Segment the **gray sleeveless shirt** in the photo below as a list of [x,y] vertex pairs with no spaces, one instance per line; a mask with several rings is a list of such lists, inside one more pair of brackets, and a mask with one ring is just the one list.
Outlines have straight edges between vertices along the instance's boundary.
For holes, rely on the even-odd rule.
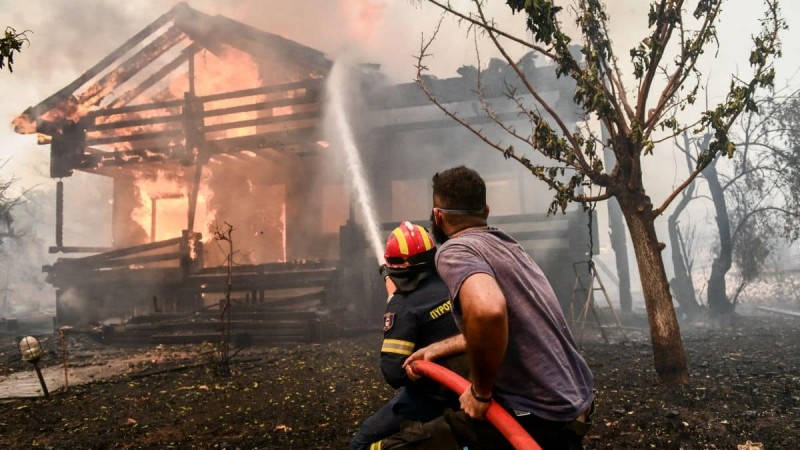
[[530,412],[544,419],[558,421],[572,421],[593,402],[591,371],[575,345],[562,310],[550,284],[539,267],[514,239],[501,230],[491,228],[487,230],[468,232],[448,241],[439,248],[436,255],[436,268],[449,289],[453,303],[456,323],[463,332],[461,308],[458,295],[463,282],[472,274],[485,273],[495,278],[506,300],[508,315],[508,346],[493,392],[497,401],[508,408]]

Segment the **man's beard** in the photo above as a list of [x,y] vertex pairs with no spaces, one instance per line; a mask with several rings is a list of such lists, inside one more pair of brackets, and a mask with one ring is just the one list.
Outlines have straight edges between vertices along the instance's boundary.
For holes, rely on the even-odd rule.
[[431,231],[435,240],[436,240],[439,245],[443,244],[449,239],[448,235],[444,232],[442,228],[436,225],[434,213],[432,210],[430,219],[431,223]]

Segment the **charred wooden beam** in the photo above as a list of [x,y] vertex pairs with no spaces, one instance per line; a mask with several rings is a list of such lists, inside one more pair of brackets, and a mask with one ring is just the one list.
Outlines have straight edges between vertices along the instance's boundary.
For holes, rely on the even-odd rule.
[[319,110],[276,116],[269,116],[248,120],[224,123],[206,126],[203,129],[204,132],[213,132],[241,128],[253,127],[261,125],[278,124],[288,124],[293,121],[312,119],[318,118],[322,115]]
[[89,170],[105,167],[116,167],[135,164],[159,162],[178,161],[184,158],[185,154],[184,146],[179,145],[164,147],[146,147],[135,149],[120,151],[95,153],[87,155],[80,165],[80,169]]
[[145,118],[141,118],[108,122],[98,124],[88,125],[86,129],[89,132],[98,131],[115,130],[139,126],[161,124],[180,121],[184,118],[178,114],[173,115],[165,115]]
[[182,137],[183,133],[182,129],[172,129],[160,131],[140,133],[128,135],[114,136],[94,138],[90,138],[86,139],[86,145],[104,145],[116,143],[138,141],[156,139],[165,139],[169,138]]
[[118,108],[126,105],[153,86],[164,79],[175,70],[188,60],[195,50],[185,49],[179,55],[156,72],[151,75],[141,83],[123,94],[117,99],[110,103],[107,108],[111,109]]
[[183,40],[185,36],[181,30],[173,25],[157,38],[103,77],[81,94],[78,100],[81,110],[88,111],[90,107],[100,103],[105,96],[112,92],[115,88],[129,79],[145,67]]
[[306,105],[313,105],[319,100],[318,96],[313,94],[306,94],[299,97],[266,101],[265,102],[251,103],[230,107],[207,110],[204,113],[204,117],[219,116],[229,114],[236,114],[244,112],[257,111],[270,109],[278,107]]
[[99,131],[118,130],[122,128],[139,127],[145,125],[156,125],[164,123],[178,122],[184,119],[179,113],[166,116],[162,116],[146,117],[134,119],[122,120],[89,125],[85,128],[87,132]]
[[226,100],[239,97],[246,97],[288,91],[303,89],[317,89],[322,86],[322,81],[318,79],[307,79],[300,81],[259,87],[241,90],[201,96],[196,97],[198,100],[205,103],[221,100]]
[[[304,105],[313,105],[316,98],[312,97],[305,96],[298,98],[284,99],[255,103],[204,111],[198,114],[203,117],[208,117],[256,111],[269,109],[277,107]],[[144,118],[140,118],[107,122],[98,124],[87,124],[86,129],[87,132],[114,130],[132,127],[161,124],[181,121],[184,117],[178,113],[173,115],[164,115]],[[290,115],[270,116],[271,122],[266,123],[276,123],[280,122],[282,117],[286,120],[294,120],[298,119]],[[251,125],[240,125],[243,126],[253,126]],[[205,131],[209,131],[207,126]]]
[[107,252],[114,249],[107,247],[94,247],[72,246],[58,246],[56,247],[52,246],[48,249],[50,254],[61,253],[96,253]]
[[[233,273],[243,273],[262,274],[272,272],[304,272],[309,270],[326,269],[331,269],[335,267],[336,261],[313,261],[297,263],[293,262],[269,263],[254,265],[236,265],[231,268]],[[227,266],[219,266],[205,268],[198,272],[198,276],[223,274],[227,274]]]
[[195,56],[197,50],[197,46],[193,43],[187,50],[190,52],[191,58],[189,58],[188,71],[188,85],[189,92],[192,96],[196,96],[195,81],[196,83],[195,60],[194,56]]
[[196,160],[202,150],[204,140],[204,136],[202,130],[204,123],[202,117],[205,107],[204,103],[198,100],[192,91],[184,93],[184,103],[182,112],[183,122],[183,129],[186,147],[188,151],[193,157]]
[[[283,147],[296,144],[313,143],[321,139],[318,127],[314,126],[308,126],[289,130],[263,133],[249,136],[221,139],[209,141],[205,144],[210,155],[266,148],[279,149]],[[110,152],[93,153],[85,156],[82,162],[75,167],[88,170],[104,167],[115,167],[154,162],[181,161],[187,157],[187,149],[181,145],[172,146],[156,146]],[[144,140],[165,137],[176,137],[180,135],[181,130],[170,130],[166,136],[162,133],[142,133],[135,140]],[[88,144],[95,145],[126,141],[128,137],[111,137],[107,138],[87,140]]]
[[63,260],[63,262],[70,263],[90,263],[94,261],[101,261],[119,258],[162,248],[173,245],[179,245],[182,239],[181,237],[179,237],[153,243],[149,243],[115,250],[100,254],[77,259]]
[[[316,287],[326,287],[331,281],[337,270],[332,268],[298,272],[270,272],[263,274],[234,274],[232,278],[233,285],[237,291],[244,291],[258,289],[282,289]],[[227,275],[221,274],[214,276],[192,276],[192,280],[200,281],[200,292],[224,292],[227,287]]]
[[164,253],[131,257],[120,259],[113,259],[101,261],[97,261],[90,265],[94,269],[122,267],[145,264],[153,262],[160,262],[173,260],[177,262],[183,254],[180,252],[171,252],[169,253]]
[[57,248],[63,248],[63,228],[64,210],[64,190],[63,181],[59,180],[56,186],[56,222],[55,239]]
[[[298,300],[304,301],[311,300],[311,297],[299,296],[290,296],[292,295],[275,300],[269,300],[267,304],[261,305],[244,305],[236,299],[232,298],[235,307],[231,309],[231,319],[243,321],[249,320],[253,321],[258,320],[273,320],[278,321],[297,320],[318,318],[318,314],[314,311],[290,310],[277,310],[281,307],[292,306],[291,302]],[[219,318],[218,311],[208,308],[198,312],[195,316],[208,320],[214,320]],[[318,289],[313,295],[317,296],[317,299],[325,293],[325,289]]]
[[85,133],[80,124],[69,124],[63,127],[63,131],[54,135],[50,150],[50,174],[51,178],[62,178],[71,176],[74,169],[80,166],[85,157],[84,150],[86,145],[85,138]]
[[178,267],[148,267],[137,269],[131,269],[127,267],[109,268],[105,270],[87,270],[83,267],[78,265],[66,265],[57,263],[48,268],[47,282],[57,287],[88,287],[102,289],[111,287],[116,293],[121,289],[137,289],[143,286],[174,286],[179,287],[183,280],[183,275]]
[[116,108],[108,108],[89,112],[85,117],[89,118],[128,114],[146,111],[153,111],[163,109],[176,109],[182,107],[184,103],[183,99],[174,99],[165,101],[139,105],[133,105]]
[[76,90],[96,76],[112,64],[113,62],[138,45],[153,33],[162,27],[172,19],[176,9],[174,8],[164,14],[154,21],[128,40],[121,46],[109,54],[94,66],[85,72],[75,80],[57,92],[53,94],[35,106],[27,110],[25,114],[29,115],[31,120],[36,121],[39,117],[71,96]]
[[195,221],[197,201],[199,190],[199,186],[202,181],[202,168],[203,164],[198,160],[195,164],[195,175],[193,180],[192,189],[190,193],[189,204],[187,215],[187,229],[190,233],[194,231],[193,229]]
[[319,128],[315,126],[306,127],[283,131],[265,133],[249,136],[221,139],[207,142],[208,150],[209,154],[226,153],[250,149],[267,148],[280,148],[288,145],[309,142],[315,142],[319,140]]
[[184,97],[185,103],[183,114],[184,120],[184,133],[187,156],[186,163],[195,163],[195,172],[190,193],[187,215],[187,231],[192,234],[195,220],[197,200],[199,191],[199,186],[202,181],[202,167],[208,158],[203,128],[204,124],[202,116],[204,109],[204,104],[198,100],[194,92],[193,80],[194,74],[194,67],[192,63],[190,71],[190,92],[185,93]]

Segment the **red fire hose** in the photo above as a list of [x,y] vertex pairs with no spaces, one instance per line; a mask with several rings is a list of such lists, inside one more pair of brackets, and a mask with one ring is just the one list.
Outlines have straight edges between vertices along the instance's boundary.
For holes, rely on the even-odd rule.
[[[486,419],[496,427],[516,450],[541,450],[541,448],[535,441],[506,410],[493,400],[485,414]],[[414,371],[436,381],[459,395],[469,388],[470,383],[461,376],[441,366],[429,361],[417,360],[412,363]]]

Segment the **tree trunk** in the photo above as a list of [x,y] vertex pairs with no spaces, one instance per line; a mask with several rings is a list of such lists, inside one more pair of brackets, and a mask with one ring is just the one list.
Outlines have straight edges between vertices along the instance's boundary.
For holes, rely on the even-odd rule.
[[675,299],[679,305],[684,314],[689,318],[695,317],[702,309],[697,300],[692,280],[685,262],[685,257],[681,243],[678,221],[679,216],[688,204],[691,199],[692,188],[689,188],[668,219],[668,229],[671,245],[671,255],[673,266],[674,277],[670,283],[675,293]]
[[629,198],[619,198],[621,208],[627,223],[637,260],[647,311],[653,349],[655,368],[660,381],[669,384],[688,383],[688,366],[679,328],[661,255],[662,244],[658,242],[655,230],[652,204],[647,196],[634,194]]
[[[620,310],[625,313],[632,313],[632,298],[630,288],[630,274],[628,258],[626,232],[622,213],[618,202],[616,198],[612,198],[607,201],[608,211],[610,240],[612,248],[614,252],[618,279]],[[613,168],[616,162],[616,158],[612,150],[606,148],[604,151],[604,164],[606,168]],[[602,128],[603,135],[603,139],[606,140],[610,137],[604,125]]]
[[732,256],[733,248],[731,236],[730,225],[724,194],[716,169],[716,160],[704,170],[703,175],[708,182],[709,189],[715,209],[720,242],[719,252],[713,262],[708,284],[708,306],[711,316],[718,317],[733,313],[734,307],[726,293],[726,282],[725,278],[732,265]]
[[613,198],[608,200],[609,227],[610,239],[611,245],[615,255],[616,266],[619,283],[619,291],[620,311],[627,313],[632,313],[632,298],[630,288],[630,274],[627,251],[626,234],[622,212],[616,199]]

